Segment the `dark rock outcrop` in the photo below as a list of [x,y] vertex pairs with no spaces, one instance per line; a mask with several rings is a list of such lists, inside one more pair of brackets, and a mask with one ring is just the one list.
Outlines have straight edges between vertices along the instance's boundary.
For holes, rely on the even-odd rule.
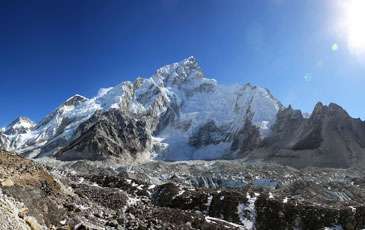
[[234,136],[233,141],[231,147],[231,151],[233,151],[234,158],[241,158],[245,157],[247,153],[259,147],[262,141],[260,133],[259,128],[252,124],[251,120],[250,119],[246,119],[244,126],[244,127],[239,130]]
[[77,138],[56,154],[56,158],[62,160],[77,160],[81,159],[94,160],[104,160],[110,158],[114,158],[123,162],[131,162],[145,159],[149,156],[144,156],[151,142],[151,136],[146,127],[146,123],[141,119],[136,119],[125,115],[118,110],[113,109],[104,113],[98,112],[92,116],[92,118],[80,125],[77,131]]
[[[66,210],[62,206],[60,200],[62,199],[66,199],[66,195],[62,193],[62,187],[45,168],[39,165],[35,164],[30,160],[28,160],[14,154],[0,151],[0,203],[9,203],[8,199],[12,199],[13,206],[18,205],[18,208],[23,212],[18,215],[26,221],[27,217],[34,225],[54,225],[60,222],[65,214]],[[0,205],[0,220],[2,215],[16,211],[13,207],[8,208],[10,209],[4,211],[2,205]],[[9,227],[9,228],[0,221],[0,228],[3,229],[13,229]],[[47,213],[43,211],[47,209]],[[15,218],[13,222],[17,221]],[[28,224],[31,225],[30,221]]]
[[236,224],[241,224],[238,210],[239,204],[245,204],[248,202],[246,196],[243,192],[232,190],[223,190],[221,191],[205,189],[197,189],[191,190],[184,188],[180,188],[176,185],[172,183],[167,183],[156,188],[152,197],[155,205],[163,207],[166,207],[184,210],[194,210],[205,214],[211,217],[220,218]]
[[209,145],[216,145],[222,142],[225,142],[229,137],[230,133],[224,130],[223,128],[217,127],[214,121],[210,121],[195,130],[192,135],[189,139],[189,144],[197,148],[203,147]]
[[304,118],[300,111],[292,109],[290,106],[278,113],[276,123],[273,125],[271,134],[261,142],[257,149],[257,142],[250,146],[253,150],[245,154],[249,156],[249,159],[262,159],[296,167],[305,167],[309,166],[322,167],[347,168],[353,166],[358,166],[365,162],[365,123],[359,119],[355,119],[349,116],[347,112],[339,106],[332,103],[326,106],[319,102],[309,118]]
[[261,230],[276,229],[281,230],[297,228],[298,229],[323,229],[327,227],[334,227],[334,225],[342,226],[342,228],[347,230],[362,229],[365,224],[364,220],[364,207],[358,208],[355,211],[350,208],[345,207],[338,209],[333,208],[316,206],[309,204],[292,202],[284,203],[276,199],[271,199],[266,196],[259,196],[256,202],[256,209],[257,213],[256,224],[256,229]]

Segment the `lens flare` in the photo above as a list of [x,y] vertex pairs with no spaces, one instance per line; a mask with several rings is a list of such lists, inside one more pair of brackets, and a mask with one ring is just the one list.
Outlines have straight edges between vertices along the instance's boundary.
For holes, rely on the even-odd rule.
[[365,0],[349,0],[346,5],[345,14],[346,12],[345,20],[345,24],[347,32],[347,36],[348,44],[351,50],[357,54],[361,53],[365,53]]

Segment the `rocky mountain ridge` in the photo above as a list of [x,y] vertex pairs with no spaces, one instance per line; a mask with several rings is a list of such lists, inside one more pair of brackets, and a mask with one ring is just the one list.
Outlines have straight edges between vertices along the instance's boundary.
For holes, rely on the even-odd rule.
[[[359,119],[354,119],[341,107],[333,103],[326,105],[318,102],[309,118],[305,118],[299,110],[294,110],[291,106],[278,112],[276,121],[271,130],[271,134],[260,141],[246,144],[241,144],[239,152],[241,157],[244,157],[250,160],[259,159],[283,164],[301,168],[311,166],[318,167],[347,168],[355,166],[362,166],[365,161],[365,123]],[[250,139],[257,138],[259,134],[251,132]]]
[[190,160],[243,159],[250,161],[270,161],[301,168],[310,166],[321,167],[347,168],[365,164],[365,123],[359,119],[354,119],[341,107],[333,103],[326,105],[318,102],[310,116],[290,107],[286,108],[266,89],[248,84],[229,86],[219,85],[215,80],[206,78],[196,59],[191,57],[180,62],[165,66],[159,69],[149,78],[138,77],[134,82],[124,82],[114,87],[100,90],[96,97],[89,99],[79,95],[75,95],[67,100],[36,125],[26,118],[17,119],[5,131],[0,133],[0,146],[9,151],[15,151],[29,158],[52,157],[62,160],[114,160],[124,164],[139,163],[150,160],[178,161]]
[[[270,126],[275,122],[276,114],[282,107],[281,103],[272,96],[268,90],[248,84],[244,85],[226,86],[218,85],[215,80],[206,78],[195,58],[191,57],[180,62],[162,67],[150,78],[138,78],[133,82],[124,82],[114,87],[100,90],[97,96],[90,99],[77,95],[70,98],[36,125],[25,132],[16,134],[6,133],[0,134],[0,146],[9,151],[15,151],[31,158],[55,155],[71,144],[82,135],[79,128],[84,122],[89,123],[95,113],[103,113],[114,109],[120,112],[122,117],[136,117],[145,124],[152,143],[144,151],[149,152],[152,158],[167,160],[216,159],[221,157],[229,150],[232,137],[244,122],[249,111],[253,111],[252,122],[260,128],[260,133],[264,136],[268,134]],[[204,140],[199,137],[203,133],[207,136]],[[215,128],[215,132],[211,132],[210,126]]]

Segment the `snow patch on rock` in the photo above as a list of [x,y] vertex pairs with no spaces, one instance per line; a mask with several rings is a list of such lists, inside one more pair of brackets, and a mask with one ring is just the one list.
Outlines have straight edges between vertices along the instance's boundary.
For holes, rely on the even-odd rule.
[[259,194],[254,194],[252,197],[248,192],[247,194],[247,203],[240,203],[237,208],[237,212],[240,219],[240,221],[245,228],[249,230],[254,230],[255,228],[256,218],[256,214],[255,203]]

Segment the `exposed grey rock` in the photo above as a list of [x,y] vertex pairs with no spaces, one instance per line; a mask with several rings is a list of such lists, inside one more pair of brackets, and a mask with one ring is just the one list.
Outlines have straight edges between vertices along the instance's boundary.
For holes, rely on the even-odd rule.
[[306,167],[310,166],[323,167],[348,168],[349,167],[363,164],[365,161],[365,123],[359,119],[351,118],[344,109],[337,105],[332,103],[326,106],[319,102],[309,118],[304,118],[299,110],[294,110],[290,107],[279,112],[277,116],[277,121],[272,128],[271,135],[264,139],[260,147],[250,152],[249,159],[263,159],[297,167]]
[[148,158],[148,153],[151,143],[151,135],[146,127],[146,123],[141,119],[132,118],[123,114],[118,110],[114,109],[103,113],[98,112],[89,120],[79,126],[77,133],[78,137],[66,147],[61,150],[56,154],[56,158],[62,160],[78,160],[82,159],[95,160],[103,160],[113,158],[125,162],[136,162]]
[[231,133],[226,129],[223,127],[217,127],[214,121],[210,121],[205,124],[204,124],[196,130],[195,130],[189,140],[189,144],[190,144],[196,148],[198,148],[209,145],[215,145],[225,141],[229,138]]
[[73,96],[68,99],[64,102],[64,105],[69,106],[74,105],[72,106],[76,106],[83,102],[87,100],[87,98],[77,94]]
[[252,124],[251,120],[247,118],[243,128],[238,131],[234,136],[233,141],[231,147],[232,155],[228,156],[228,158],[244,158],[247,153],[257,148],[258,148],[262,141],[260,133],[259,128]]
[[8,146],[10,145],[10,141],[8,137],[1,132],[0,133],[0,150],[4,149],[6,147],[4,146]]

